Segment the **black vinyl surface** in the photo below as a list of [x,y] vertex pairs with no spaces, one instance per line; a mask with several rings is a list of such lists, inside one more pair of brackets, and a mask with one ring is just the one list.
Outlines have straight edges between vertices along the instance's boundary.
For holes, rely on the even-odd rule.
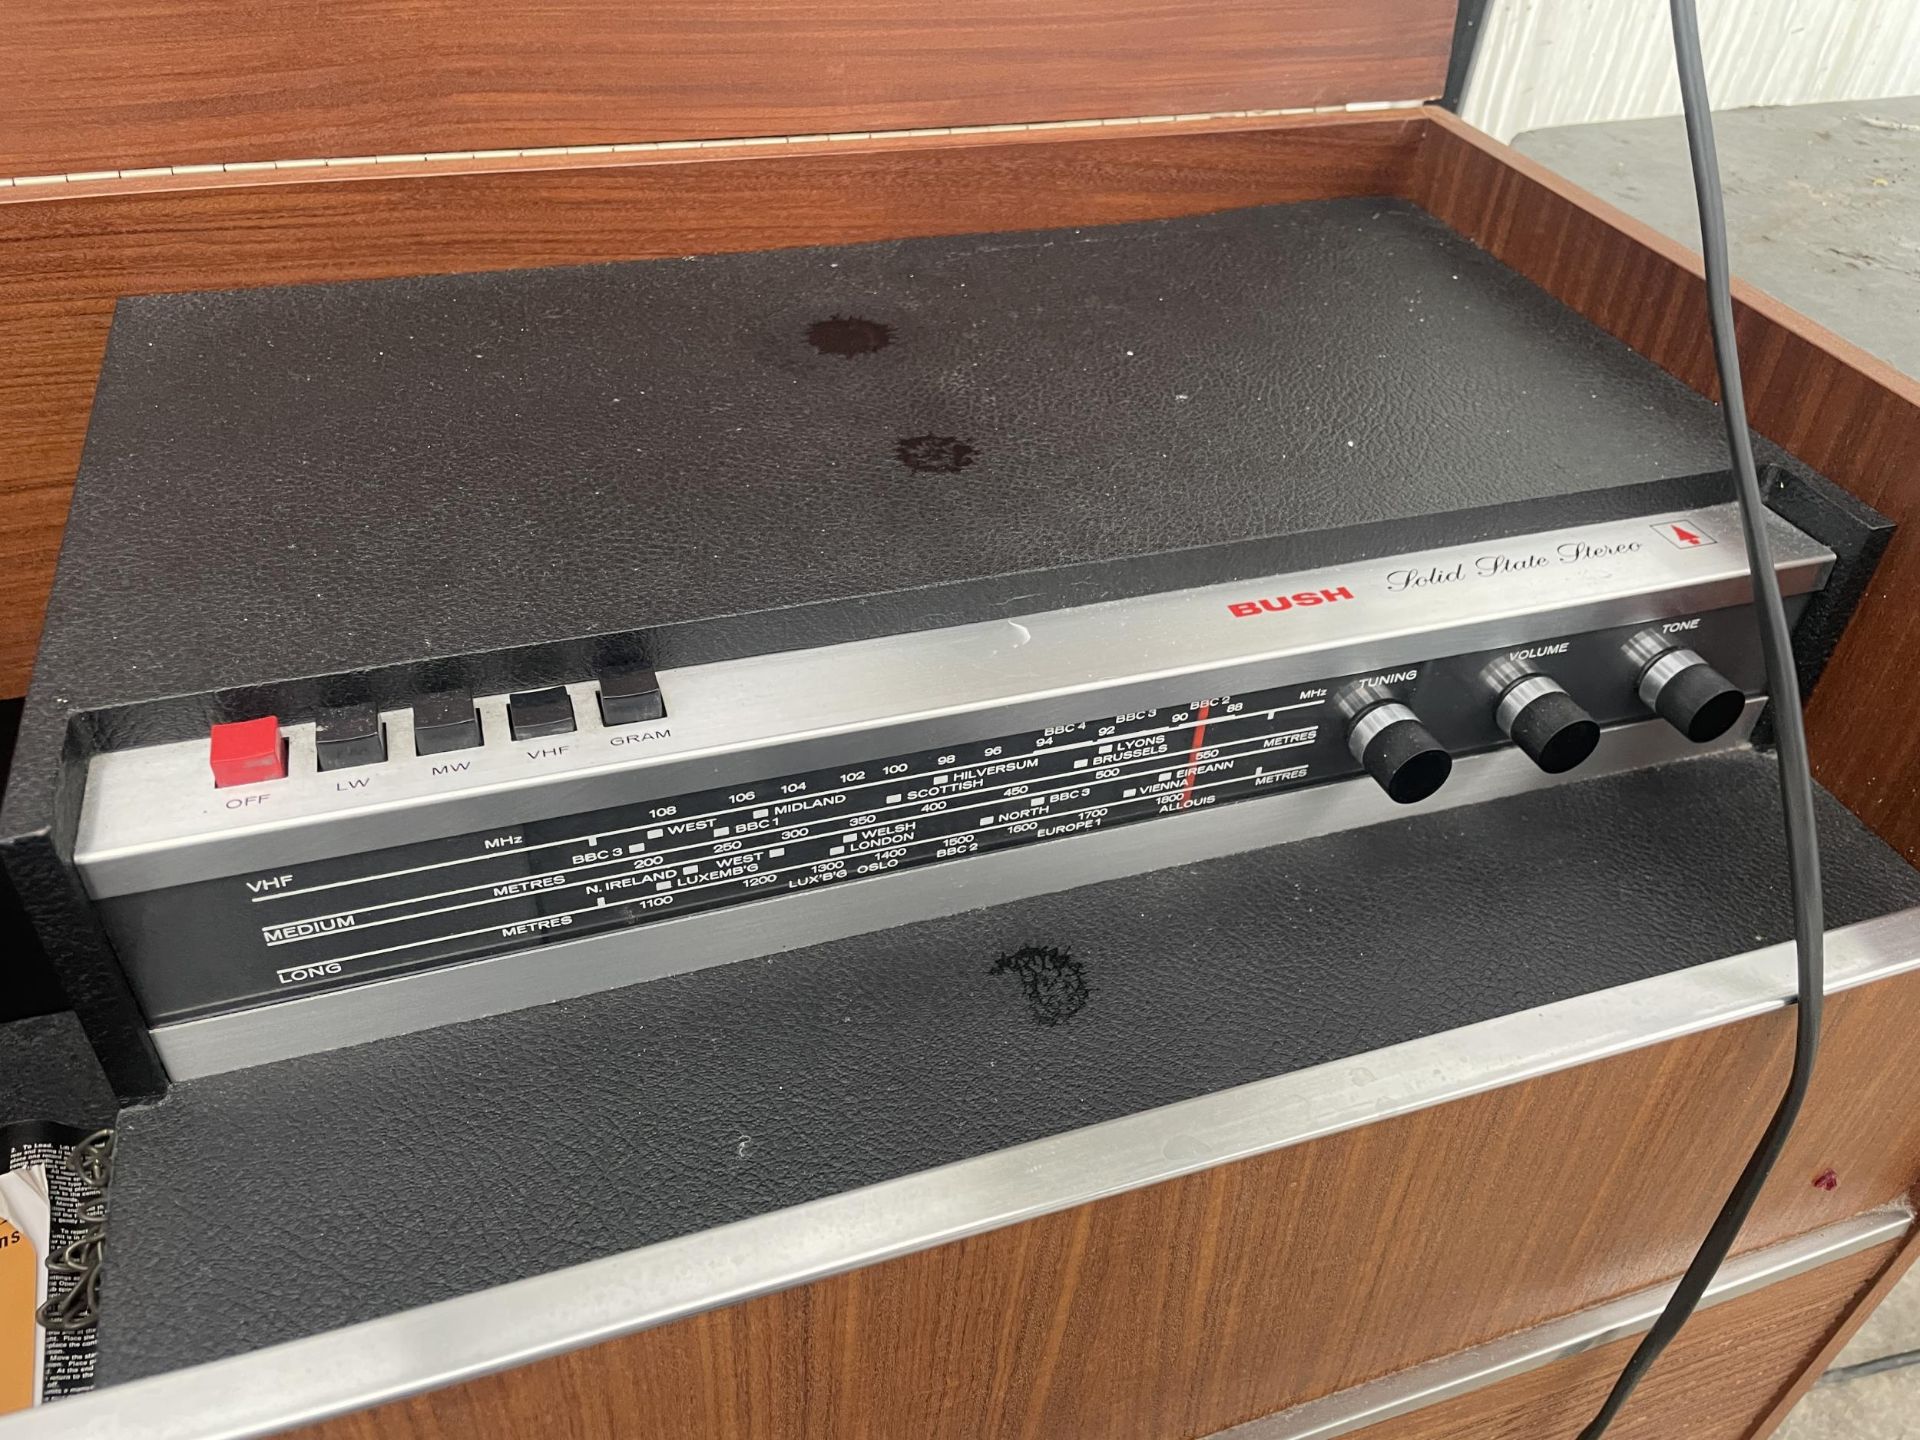
[[[662,665],[961,620],[1290,565],[1438,543],[1431,525],[1380,524],[1547,501],[1550,509],[1468,519],[1478,533],[1583,518],[1593,491],[1725,471],[1712,405],[1413,206],[1394,200],[1339,200],[1093,229],[960,237],[604,266],[127,299],[117,310],[40,662],[34,707],[101,708],[604,634],[634,635]],[[1284,543],[1335,528],[1363,538]]]
[[[0,953],[8,957],[0,969],[0,1025],[17,1019],[60,1013],[68,1005],[41,943],[22,905],[13,879],[0,869]],[[4,786],[11,763],[23,708],[21,699],[0,699],[0,786]],[[6,1076],[0,1072],[0,1088],[6,1084]]]
[[[101,1338],[102,1375],[116,1382],[316,1332],[1182,1099],[1721,957],[1791,936],[1772,760],[1745,752],[1597,780],[1053,895],[449,1028],[187,1083],[122,1117]],[[1821,813],[1830,923],[1837,926],[1920,903],[1920,876],[1823,795]]]
[[87,1130],[114,1125],[118,1106],[99,1062],[72,1011],[55,1011],[0,1023],[0,1127],[19,1122],[48,1121]]

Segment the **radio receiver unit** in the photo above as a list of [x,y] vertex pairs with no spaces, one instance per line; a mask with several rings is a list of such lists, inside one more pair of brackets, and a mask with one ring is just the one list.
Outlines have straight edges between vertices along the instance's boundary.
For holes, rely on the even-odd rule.
[[[1766,704],[1748,566],[1713,407],[1408,204],[1352,199],[1104,228],[122,302],[116,319],[7,812],[8,855],[102,1050],[137,1078],[146,1054],[187,1077],[558,999],[1040,893],[1746,744]],[[1873,515],[1773,451],[1772,547],[1809,676],[1862,586],[1886,531]]]

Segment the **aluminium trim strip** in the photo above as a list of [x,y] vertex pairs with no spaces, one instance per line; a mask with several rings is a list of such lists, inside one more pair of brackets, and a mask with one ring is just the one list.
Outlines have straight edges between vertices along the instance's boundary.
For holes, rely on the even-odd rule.
[[[1792,945],[1780,944],[1103,1123],[575,1266],[215,1362],[114,1387],[0,1421],[0,1440],[57,1440],[80,1432],[96,1440],[246,1440],[578,1349],[646,1328],[1185,1175],[1783,1009],[1795,991]],[[1829,994],[1920,970],[1920,906],[1830,932],[1827,983]]]
[[114,181],[373,165],[404,165],[420,168],[487,160],[642,154],[691,149],[729,149],[826,142],[845,143],[938,137],[1045,132],[1123,126],[1189,124],[1419,108],[1431,102],[1419,99],[1350,102],[1326,106],[1236,110],[1174,115],[1133,116],[1072,120],[685,140],[583,144],[361,156],[242,161],[104,169],[0,178],[0,188],[21,188]]
[[[1476,1346],[1216,1433],[1208,1440],[1329,1440],[1487,1387],[1650,1329],[1676,1287],[1666,1282]],[[1698,1307],[1705,1310],[1904,1237],[1913,1225],[1913,1211],[1903,1204],[1868,1213],[1728,1260],[1707,1290]]]

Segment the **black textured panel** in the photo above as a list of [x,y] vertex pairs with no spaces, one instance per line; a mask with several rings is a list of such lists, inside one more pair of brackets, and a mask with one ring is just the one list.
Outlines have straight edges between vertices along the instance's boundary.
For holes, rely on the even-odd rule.
[[[1894,523],[1833,483],[1798,466],[1768,466],[1759,477],[1768,508],[1833,549],[1836,558],[1826,586],[1814,595],[1794,628],[1794,655],[1803,695],[1810,696],[1860,600],[1864,596],[1895,529]],[[1773,711],[1769,706],[1754,734],[1755,744],[1771,744]]]
[[86,1130],[112,1125],[118,1105],[77,1018],[70,1012],[55,1012],[0,1024],[0,1127],[16,1122],[50,1121]]
[[[182,1084],[159,1104],[123,1115],[102,1337],[103,1374],[118,1381],[307,1334],[1200,1094],[1746,950],[1790,936],[1772,766],[1742,754],[1595,781],[1083,889],[381,1043]],[[1920,903],[1920,877],[1830,800],[1821,806],[1830,922],[1839,925]]]
[[[607,266],[124,300],[117,314],[63,563],[72,577],[112,574],[115,584],[63,583],[53,609],[39,683],[84,708],[613,632],[661,632],[677,625],[1464,510],[1724,470],[1723,443],[1708,403],[1417,209],[1398,201],[1349,200],[1086,230],[987,235]],[[815,322],[836,316],[884,324],[888,343],[860,354],[816,345]],[[914,625],[968,617],[968,603],[923,596]],[[834,632],[789,615],[791,644]],[[1078,579],[1089,595],[1124,582],[1103,569]],[[1060,582],[1027,582],[1028,609]]]
[[[4,982],[0,984],[0,1023],[20,1018],[57,1013],[68,1005],[37,935],[33,931],[12,879],[0,870],[0,952],[7,956]],[[0,785],[4,785],[12,758],[23,706],[18,698],[0,700]]]

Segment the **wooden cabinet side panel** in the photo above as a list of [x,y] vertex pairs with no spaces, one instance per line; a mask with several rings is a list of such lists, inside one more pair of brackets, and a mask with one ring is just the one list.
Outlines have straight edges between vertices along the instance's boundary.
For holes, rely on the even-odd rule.
[[[1812,698],[1807,720],[1817,778],[1880,835],[1913,860],[1920,858],[1920,728],[1909,721],[1920,699],[1920,523],[1920,462],[1920,384],[1764,294],[1736,287],[1737,328],[1749,413],[1753,427],[1902,525]],[[1692,252],[1449,116],[1437,114],[1423,137],[1410,198],[1697,390],[1717,396],[1699,260]]]
[[[1821,1349],[1829,1335],[1890,1262],[1900,1242],[1893,1242],[1769,1287],[1699,1314],[1662,1356],[1608,1432],[1609,1440],[1744,1440],[1757,1434],[1782,1391]],[[1357,1440],[1573,1440],[1596,1412],[1637,1341],[1636,1336],[1575,1356],[1488,1388],[1357,1432]]]
[[1835,1361],[1864,1323],[1920,1258],[1920,1225],[1909,1231],[1891,1260],[1884,1266],[1825,1337],[1821,1346],[1807,1358],[1788,1385],[1778,1396],[1753,1432],[1754,1440],[1772,1435],[1789,1413]]
[[[1791,1017],[1779,1013],[1190,1176],[320,1425],[305,1440],[523,1433],[637,1437],[1015,1436],[1101,1440],[1205,1434],[1423,1362],[1670,1277],[1682,1269],[1771,1109],[1785,1074]],[[1889,1063],[1920,1012],[1920,974],[1834,997],[1829,1044],[1805,1121],[1742,1241],[1755,1246],[1837,1222],[1907,1192],[1920,1156],[1920,1073]],[[1783,1358],[1774,1394],[1793,1377]],[[1830,1167],[1838,1188],[1813,1184]]]

